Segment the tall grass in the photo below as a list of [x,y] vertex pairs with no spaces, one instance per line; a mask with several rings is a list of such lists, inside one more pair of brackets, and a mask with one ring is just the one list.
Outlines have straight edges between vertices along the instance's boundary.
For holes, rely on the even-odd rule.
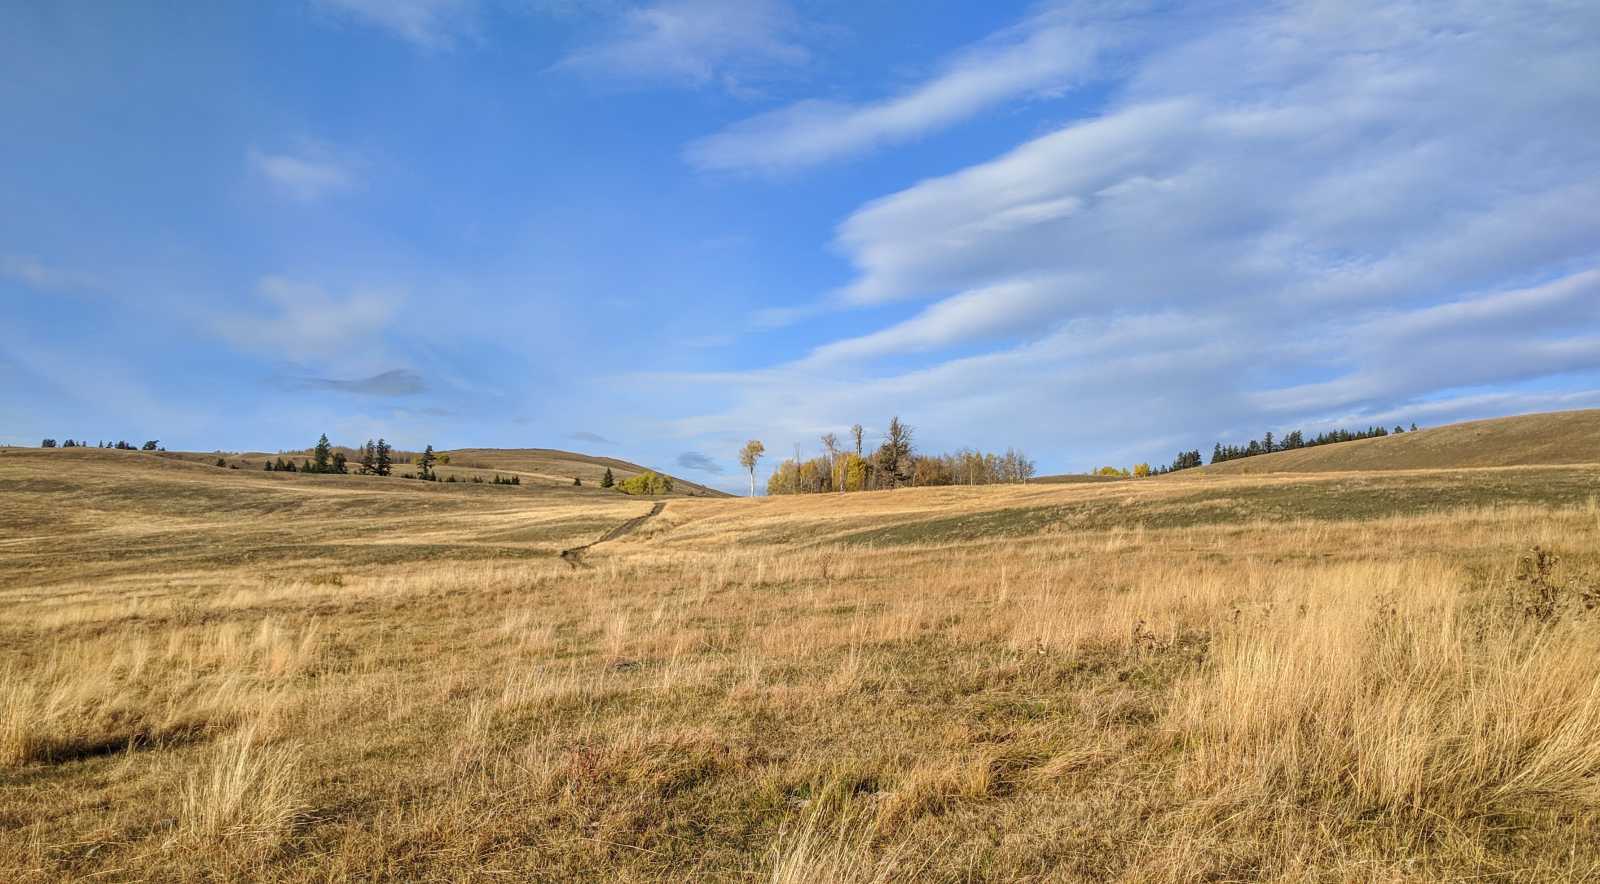
[[[893,494],[742,507],[750,522],[668,509],[659,538],[633,537],[597,548],[581,571],[549,557],[353,564],[326,550],[304,561],[254,561],[204,574],[178,568],[0,594],[0,879],[492,880],[1065,881],[1600,879],[1600,628],[1580,591],[1600,568],[1600,525],[1592,509],[1504,508],[1346,522],[1274,521],[1177,528],[1058,529],[1032,537],[877,547],[832,544],[811,529],[829,519],[893,519],[926,504],[922,495]],[[1536,585],[1518,581],[1518,560],[1533,543],[1555,546],[1567,559]],[[939,499],[966,506],[982,496],[959,489]],[[1063,491],[998,489],[1008,499]],[[493,530],[515,529],[513,514],[496,513]]]
[[179,821],[180,836],[193,845],[211,847],[234,847],[252,850],[272,846],[286,836],[305,809],[298,796],[298,751],[291,747],[263,745],[258,739],[254,722],[219,743],[200,767],[189,775],[182,792]]
[[1523,820],[1554,808],[1592,806],[1600,796],[1600,632],[1587,620],[1542,624],[1504,615],[1491,604],[1465,605],[1460,593],[1466,576],[1438,562],[1397,566],[1364,566],[1327,572],[1274,595],[1268,613],[1219,635],[1210,665],[1177,688],[1167,723],[1182,739],[1190,772],[1212,786],[1245,787],[1260,800],[1292,800],[1350,820],[1375,813],[1432,824],[1488,826]]

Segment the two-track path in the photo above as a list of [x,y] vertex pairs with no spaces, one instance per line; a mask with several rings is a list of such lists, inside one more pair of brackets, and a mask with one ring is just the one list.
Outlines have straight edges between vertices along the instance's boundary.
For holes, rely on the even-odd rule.
[[564,550],[560,553],[560,557],[574,568],[582,566],[587,567],[583,561],[583,556],[586,551],[597,545],[618,539],[635,531],[647,521],[663,512],[667,502],[655,502],[650,512],[626,521],[614,527],[598,539],[588,544]]

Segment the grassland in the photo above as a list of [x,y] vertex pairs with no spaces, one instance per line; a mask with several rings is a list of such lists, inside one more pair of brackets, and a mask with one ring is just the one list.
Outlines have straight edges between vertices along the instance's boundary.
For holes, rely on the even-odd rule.
[[[617,458],[594,456],[553,449],[532,448],[510,449],[473,448],[440,451],[441,462],[434,467],[441,480],[451,478],[470,483],[475,477],[487,481],[496,476],[508,479],[514,476],[523,484],[548,488],[572,486],[575,478],[591,489],[598,487],[606,470],[612,471],[614,480],[619,481],[644,473],[647,467]],[[159,452],[165,459],[212,465],[220,458],[229,466],[247,470],[261,470],[265,461],[283,458],[302,463],[309,459],[313,451],[306,449],[295,452],[266,453],[262,452]],[[726,493],[673,475],[675,496],[729,497]],[[396,450],[394,473],[399,476],[413,471],[418,452]],[[335,448],[347,456],[353,465],[361,453],[349,448]]]
[[1214,473],[1229,474],[1434,469],[1600,463],[1600,410],[1581,410],[1524,415],[1468,422],[1376,438],[1301,449],[1230,461],[1207,469]]
[[0,466],[0,880],[208,880],[1317,881],[1596,880],[1600,862],[1600,467],[1583,465],[1256,476],[1199,472],[1148,481],[942,489],[755,500],[680,499],[572,563],[559,556],[653,510],[653,503],[574,488],[451,485],[238,471],[127,453],[4,451]]

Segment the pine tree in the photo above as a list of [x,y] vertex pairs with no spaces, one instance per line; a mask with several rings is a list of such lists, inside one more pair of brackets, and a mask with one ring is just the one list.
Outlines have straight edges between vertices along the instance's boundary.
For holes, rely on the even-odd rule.
[[360,471],[362,475],[370,475],[374,474],[376,466],[375,444],[369,438],[364,445],[360,462]]
[[270,459],[264,462],[264,471],[270,472],[275,470],[274,465]]
[[347,460],[346,455],[342,452],[334,452],[332,456],[332,461],[331,468],[333,473],[342,475],[348,473]]
[[575,487],[582,486],[581,478],[577,477],[574,477],[573,484]]
[[431,444],[426,446],[425,450],[417,462],[417,478],[426,481],[433,481],[437,478],[432,470],[436,459]]
[[600,481],[600,487],[605,488],[612,488],[615,484],[614,476],[611,469],[607,467]]
[[375,470],[377,475],[384,477],[390,476],[392,471],[392,447],[381,437],[376,443],[375,456]]
[[313,458],[314,462],[307,472],[325,473],[330,472],[332,452],[328,437],[322,433],[315,447]]
[[280,455],[274,464],[274,471],[289,471],[290,465],[286,463]]

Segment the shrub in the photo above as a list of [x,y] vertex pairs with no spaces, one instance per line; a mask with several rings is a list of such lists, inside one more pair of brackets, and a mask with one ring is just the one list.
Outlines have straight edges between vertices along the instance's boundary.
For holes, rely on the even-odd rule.
[[670,493],[673,489],[673,482],[671,478],[648,470],[643,473],[617,483],[617,489],[631,495],[653,495]]

